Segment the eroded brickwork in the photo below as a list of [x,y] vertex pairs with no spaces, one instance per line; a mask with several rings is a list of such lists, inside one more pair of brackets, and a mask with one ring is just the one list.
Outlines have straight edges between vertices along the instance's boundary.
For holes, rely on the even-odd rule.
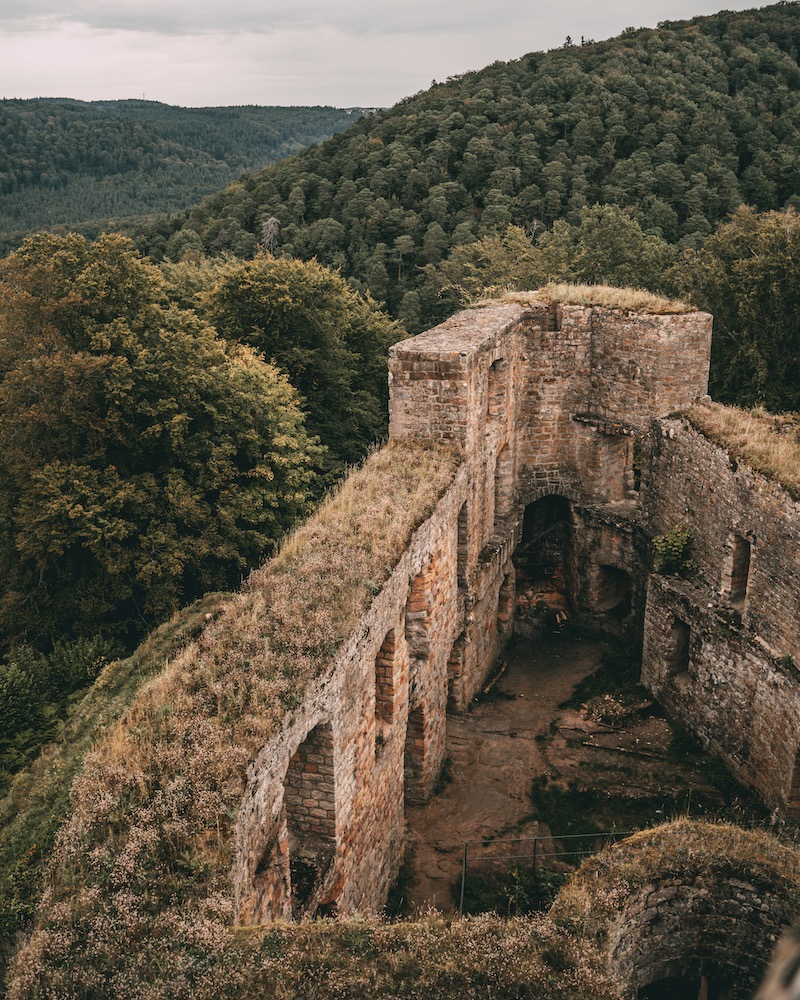
[[[444,752],[449,660],[463,620],[463,598],[459,598],[457,577],[458,517],[468,490],[465,469],[425,522],[328,673],[307,690],[301,704],[286,715],[283,730],[251,766],[249,789],[239,818],[235,875],[240,920],[250,923],[315,913],[374,911],[380,908],[403,856],[405,796],[417,802],[429,796],[441,767]],[[319,754],[320,733],[330,737]],[[305,823],[311,832],[300,844]]]
[[[671,982],[676,995],[681,984],[690,981],[700,986],[699,995],[724,996],[732,1000],[746,1000],[752,996],[765,971],[768,956],[783,929],[793,921],[794,907],[786,898],[786,893],[767,890],[742,878],[697,878],[689,880],[676,875],[643,886],[627,900],[610,944],[611,963],[621,980],[628,985],[628,997],[636,998],[644,987]],[[701,994],[703,979],[706,992]]]
[[[755,787],[768,803],[785,811],[790,805],[800,742],[800,507],[785,491],[743,465],[733,464],[727,454],[682,420],[662,420],[655,429],[642,491],[646,499],[648,535],[662,535],[678,524],[688,528],[692,536],[692,555],[699,566],[690,581],[653,576],[649,583],[644,638],[643,680],[663,705],[724,757],[738,778]],[[800,818],[796,802],[788,811]]]
[[[465,710],[514,629],[517,586],[530,570],[524,552],[556,562],[569,613],[600,625],[613,620],[645,635],[645,681],[673,712],[722,751],[738,773],[779,806],[800,798],[800,782],[793,767],[800,740],[800,696],[789,656],[799,660],[798,505],[745,469],[734,470],[724,454],[670,415],[706,393],[711,319],[707,314],[643,316],[596,307],[554,306],[533,299],[527,304],[502,303],[460,314],[434,330],[393,347],[390,362],[390,431],[392,438],[448,441],[459,448],[462,464],[453,484],[422,526],[329,669],[287,715],[281,732],[253,763],[239,822],[235,873],[240,919],[251,922],[305,914],[377,910],[401,861],[404,836],[404,802],[422,802],[431,794],[443,761],[447,710]],[[648,575],[650,539],[681,521],[694,530],[700,573],[691,587]]]

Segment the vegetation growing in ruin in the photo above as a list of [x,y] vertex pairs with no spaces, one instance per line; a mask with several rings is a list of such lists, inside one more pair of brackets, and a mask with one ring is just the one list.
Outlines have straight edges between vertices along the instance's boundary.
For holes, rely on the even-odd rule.
[[[188,959],[186,937],[204,940],[203,955],[228,936],[232,915],[228,888],[234,843],[233,828],[249,762],[279,728],[287,711],[299,705],[306,687],[330,661],[388,577],[415,530],[430,513],[452,481],[460,459],[449,449],[414,443],[392,443],[371,456],[282,547],[277,557],[255,572],[214,623],[140,692],[129,711],[108,729],[88,756],[72,790],[72,812],[55,852],[59,874],[45,898],[49,924],[37,931],[18,967],[21,974],[45,961],[56,980],[62,959],[85,969],[86,988],[121,992],[131,976],[149,983],[161,964],[148,949],[155,948],[178,975]],[[114,927],[113,941],[102,930]]]
[[[463,914],[495,913],[505,917],[522,916],[544,911],[550,908],[559,890],[567,879],[567,872],[544,866],[517,862],[494,871],[491,865],[476,866],[469,871],[464,894]],[[457,903],[460,899],[461,879],[460,876],[454,892]]]
[[679,819],[667,824],[637,833],[587,861],[578,874],[563,890],[554,907],[553,916],[565,926],[589,935],[598,934],[603,942],[605,933],[619,916],[619,896],[609,889],[616,886],[632,889],[677,874],[688,881],[704,876],[714,879],[741,878],[763,891],[770,890],[795,904],[800,897],[800,853],[763,831],[742,829],[727,823],[701,823],[686,819]]
[[509,300],[523,303],[537,299],[565,305],[597,306],[628,311],[663,315],[684,314],[695,310],[692,305],[636,288],[623,288],[606,285],[596,285],[561,283],[550,283],[536,293],[535,297],[528,297],[511,294],[505,297]]
[[800,417],[794,414],[779,416],[760,409],[748,410],[716,403],[693,406],[686,414],[687,419],[699,431],[727,451],[734,460],[740,461],[783,487],[793,499],[800,500]]
[[112,967],[89,967],[98,942],[93,942],[84,962],[68,971],[59,967],[68,935],[61,929],[39,936],[37,950],[28,952],[29,964],[17,964],[9,995],[15,999],[77,987],[104,994],[130,986],[180,998],[244,997],[268,993],[277,1000],[312,995],[323,1000],[350,996],[375,1000],[388,996],[414,1000],[430,997],[497,997],[503,1000],[620,1000],[625,993],[607,969],[607,935],[617,922],[621,904],[640,887],[679,873],[687,878],[708,876],[711,880],[739,879],[792,902],[800,889],[797,855],[767,834],[747,832],[721,824],[696,824],[682,820],[634,836],[588,861],[560,892],[552,914],[506,920],[488,916],[460,920],[431,915],[414,921],[390,923],[360,918],[234,930],[215,923],[213,911],[190,929],[183,919],[178,926],[192,939],[181,952],[167,952],[172,939],[162,937],[159,961],[149,954],[154,943],[142,936],[138,962],[122,980]]
[[692,544],[692,533],[686,526],[678,524],[674,526],[663,535],[654,537],[652,541],[653,555],[653,569],[656,574],[669,575],[690,576],[696,569],[696,563],[691,556]]

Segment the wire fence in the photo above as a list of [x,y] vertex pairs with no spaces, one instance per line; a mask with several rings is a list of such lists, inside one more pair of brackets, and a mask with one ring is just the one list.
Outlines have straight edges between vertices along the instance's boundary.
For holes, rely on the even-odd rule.
[[[596,853],[604,846],[630,836],[631,831],[612,831],[599,833],[587,833],[558,836],[469,841],[464,843],[460,891],[459,912],[463,915],[467,880],[470,867],[494,865],[510,867],[516,864],[523,864],[534,872],[539,868],[547,868],[564,870],[577,867],[584,859]],[[516,845],[506,851],[502,851],[502,845]]]

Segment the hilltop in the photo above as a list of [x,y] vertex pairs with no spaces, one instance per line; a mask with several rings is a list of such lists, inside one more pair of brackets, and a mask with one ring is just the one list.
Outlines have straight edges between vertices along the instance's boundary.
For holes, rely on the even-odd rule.
[[264,166],[347,128],[365,112],[361,108],[240,106],[236,107],[184,108],[146,100],[84,102],[62,98],[0,101],[0,244],[13,247],[24,232],[55,226],[84,226],[88,234],[95,234],[110,221],[184,209],[247,171]]
[[414,332],[452,313],[457,303],[437,279],[437,270],[453,251],[514,224],[534,237],[555,223],[578,224],[587,208],[597,203],[614,206],[640,226],[655,257],[654,273],[660,274],[681,249],[696,247],[742,202],[760,211],[797,206],[800,177],[797,150],[800,145],[800,6],[794,2],[629,30],[616,38],[530,54],[446,81],[355,123],[349,130],[274,166],[256,172],[183,214],[138,233],[139,245],[157,258],[177,231],[208,254],[220,253],[220,232],[243,232],[265,238],[271,250],[336,266],[359,287],[381,301]]

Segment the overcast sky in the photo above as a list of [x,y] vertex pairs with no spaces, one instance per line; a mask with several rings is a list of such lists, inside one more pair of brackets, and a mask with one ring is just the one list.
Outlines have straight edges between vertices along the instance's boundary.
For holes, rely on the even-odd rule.
[[84,100],[140,98],[187,106],[247,104],[366,106],[387,106],[445,77],[562,44],[566,36],[600,39],[615,35],[628,26],[655,26],[658,21],[755,6],[752,0],[579,0],[393,0],[192,0],[0,0],[0,97],[70,97]]

